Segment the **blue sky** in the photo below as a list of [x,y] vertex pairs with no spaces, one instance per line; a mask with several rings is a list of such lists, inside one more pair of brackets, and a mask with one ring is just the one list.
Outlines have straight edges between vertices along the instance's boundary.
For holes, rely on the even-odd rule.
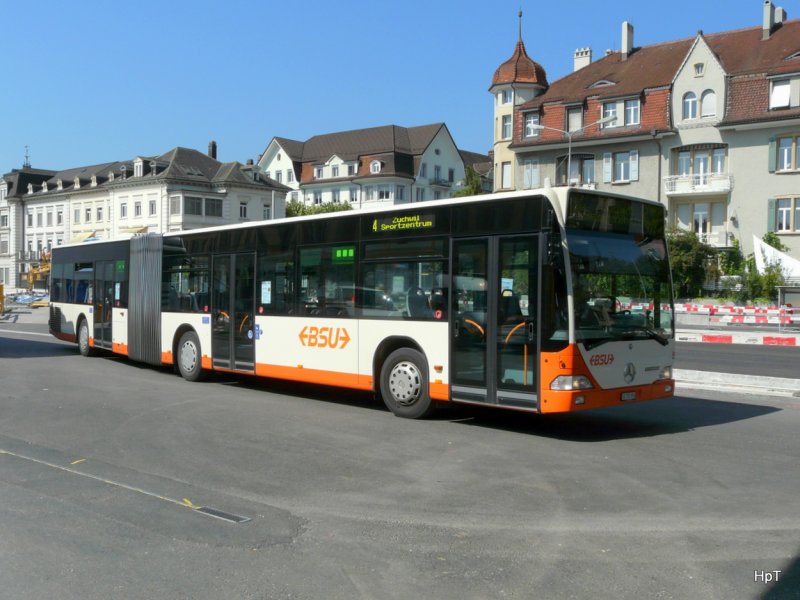
[[[389,124],[411,126],[445,121],[459,148],[486,153],[491,147],[492,99],[487,90],[495,69],[512,54],[518,33],[517,11],[523,7],[523,39],[530,56],[544,67],[551,82],[571,72],[574,49],[589,46],[597,59],[607,49],[619,49],[621,22],[633,22],[636,46],[694,36],[699,28],[708,33],[761,25],[763,0],[686,0],[603,3],[592,0],[557,2],[538,0],[352,0],[303,2],[178,0],[155,3],[116,3],[91,0],[0,0],[0,64],[2,68],[0,174],[22,166],[27,144],[33,167],[59,169],[160,154],[180,145],[206,151],[210,139],[217,140],[220,161],[256,159],[274,135],[302,140],[317,134]],[[777,0],[792,19],[800,16],[800,0]]]

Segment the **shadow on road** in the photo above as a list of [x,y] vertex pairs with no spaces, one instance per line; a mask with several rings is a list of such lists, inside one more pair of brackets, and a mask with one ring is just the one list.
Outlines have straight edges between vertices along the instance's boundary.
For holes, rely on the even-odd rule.
[[77,350],[75,345],[56,340],[50,341],[37,341],[4,336],[0,335],[0,358],[5,359],[20,358],[34,358],[60,356],[76,354]]
[[[800,600],[800,557],[795,557],[793,561],[777,573],[773,570],[771,574],[772,579],[775,583],[760,597],[763,600]],[[763,573],[761,580],[766,580],[766,573]]]
[[779,407],[682,397],[674,398],[612,408],[567,414],[549,415],[531,415],[485,409],[471,410],[472,415],[460,421],[467,425],[493,428],[569,441],[584,442],[600,442],[618,439],[638,438],[677,433],[749,419],[777,412]]

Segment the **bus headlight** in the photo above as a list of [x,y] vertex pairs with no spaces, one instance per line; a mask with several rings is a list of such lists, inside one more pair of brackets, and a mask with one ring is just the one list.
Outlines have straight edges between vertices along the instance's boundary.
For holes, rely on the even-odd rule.
[[550,387],[551,390],[562,391],[566,391],[592,389],[592,385],[588,378],[584,376],[572,376],[562,375],[557,377],[551,382]]
[[662,368],[659,373],[659,379],[673,379],[672,366],[668,366]]

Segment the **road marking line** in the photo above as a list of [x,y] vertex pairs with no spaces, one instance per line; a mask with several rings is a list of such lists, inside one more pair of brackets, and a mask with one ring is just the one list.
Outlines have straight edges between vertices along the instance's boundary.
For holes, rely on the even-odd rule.
[[[210,514],[205,511],[219,512],[226,515],[228,513],[222,513],[208,507],[194,505],[191,501],[185,498],[179,500],[117,481],[83,472],[71,468],[2,449],[0,449],[0,455],[6,455],[68,473],[97,481],[129,491],[174,504],[181,507],[186,508],[198,513],[217,518],[215,514]],[[237,515],[229,515],[232,517],[236,517],[241,520],[236,521],[232,519],[220,519],[230,522],[246,522],[251,520],[247,517],[240,517]],[[80,459],[70,464],[78,464],[83,462],[87,459]]]

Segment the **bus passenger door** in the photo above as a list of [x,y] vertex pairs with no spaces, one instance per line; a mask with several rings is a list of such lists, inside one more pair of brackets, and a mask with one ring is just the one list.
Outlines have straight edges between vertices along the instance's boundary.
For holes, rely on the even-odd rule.
[[94,295],[93,301],[94,317],[94,346],[106,349],[112,349],[112,317],[114,305],[114,277],[115,261],[98,261],[95,266]]
[[239,371],[254,372],[255,366],[255,345],[256,333],[254,317],[255,285],[255,255],[250,253],[214,255],[212,266],[211,312],[212,318],[212,363],[214,367]]
[[453,241],[452,292],[451,360],[452,370],[451,393],[452,399],[468,402],[534,409],[538,408],[538,353],[539,235],[504,237],[497,236]]

